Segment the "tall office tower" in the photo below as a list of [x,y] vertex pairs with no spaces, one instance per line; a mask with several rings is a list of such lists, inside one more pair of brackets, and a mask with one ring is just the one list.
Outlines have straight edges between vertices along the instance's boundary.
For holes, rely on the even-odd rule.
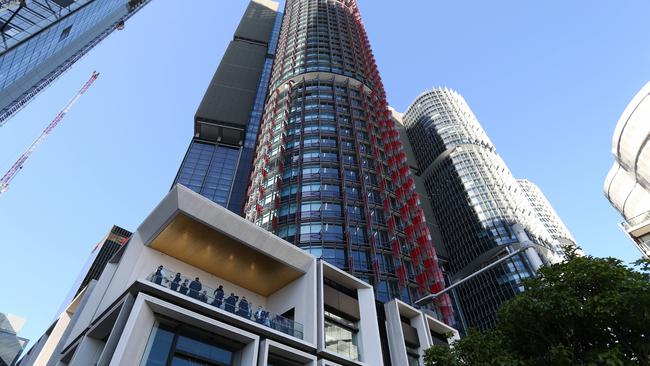
[[17,334],[25,323],[25,319],[11,314],[6,314],[0,313],[0,366],[14,366],[24,349],[29,340],[19,337]]
[[28,102],[69,68],[86,53],[116,29],[122,29],[125,21],[151,0],[23,0],[19,1],[2,2],[3,6],[0,10],[0,126],[13,114],[25,106]]
[[[375,286],[378,301],[400,298],[409,304],[428,292],[437,292],[444,287],[444,281],[399,137],[387,107],[385,94],[356,2],[352,0],[287,0],[286,6],[258,141],[245,212],[248,219],[294,244]],[[441,317],[450,322],[452,318],[448,297],[443,296],[438,303]]]
[[605,181],[605,195],[611,203],[623,216],[625,220],[621,225],[623,229],[646,258],[650,258],[650,114],[650,82],[648,82],[636,95],[623,112],[615,128],[612,145],[612,151],[615,161]]
[[501,304],[523,290],[522,280],[532,275],[542,263],[558,260],[561,253],[555,242],[539,219],[506,165],[497,153],[494,146],[461,95],[449,89],[432,89],[421,94],[405,112],[403,120],[432,209],[434,218],[439,227],[448,258],[447,269],[451,282],[455,282],[496,260],[512,254],[511,258],[457,287],[455,297],[462,309],[461,320],[465,328],[490,329],[496,322],[495,312]]
[[179,183],[238,214],[242,213],[262,111],[267,93],[269,80],[282,16],[278,11],[279,3],[267,0],[252,0],[249,5],[201,102],[194,118],[194,136],[172,186]]
[[526,179],[516,179],[541,222],[558,245],[562,246],[567,245],[575,247],[576,246],[576,242],[570,232],[539,187],[532,182]]

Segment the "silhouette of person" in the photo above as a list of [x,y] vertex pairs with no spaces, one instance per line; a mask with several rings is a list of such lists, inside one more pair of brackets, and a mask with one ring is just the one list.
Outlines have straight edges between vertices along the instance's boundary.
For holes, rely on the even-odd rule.
[[207,295],[207,291],[205,290],[204,290],[199,294],[198,298],[200,301],[205,302],[207,303],[208,299]]
[[177,291],[180,285],[182,279],[181,278],[181,274],[179,273],[177,273],[172,281],[171,285],[170,283],[170,287],[173,291]]
[[224,294],[223,286],[221,285],[214,291],[213,296],[214,294],[214,300],[212,304],[216,306],[216,307],[220,307],[223,302]]
[[254,315],[255,321],[260,324],[265,324],[265,313],[264,309],[260,306],[258,306],[258,308]]
[[202,289],[202,285],[199,280],[199,277],[197,277],[192,281],[189,286],[189,296],[193,298],[198,299],[199,293]]
[[229,297],[225,300],[225,310],[234,313],[235,311],[235,306],[237,301],[237,297],[233,294],[235,293],[231,293]]
[[154,283],[159,284],[157,285],[162,285],[163,273],[163,267],[161,264],[157,269],[154,275]]
[[244,295],[239,303],[239,308],[237,314],[241,316],[246,318],[250,318],[249,309],[249,304]]
[[183,283],[181,284],[179,292],[184,295],[187,295],[188,291],[188,279],[185,279]]

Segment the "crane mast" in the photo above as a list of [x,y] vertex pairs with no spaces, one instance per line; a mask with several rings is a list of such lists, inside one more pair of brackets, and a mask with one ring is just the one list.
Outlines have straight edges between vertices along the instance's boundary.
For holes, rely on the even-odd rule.
[[92,75],[77,93],[57,115],[43,131],[39,136],[19,158],[0,180],[0,195],[7,191],[11,182],[23,167],[25,163],[31,155],[37,148],[49,135],[57,126],[71,108],[89,88],[98,77],[99,73],[93,71]]

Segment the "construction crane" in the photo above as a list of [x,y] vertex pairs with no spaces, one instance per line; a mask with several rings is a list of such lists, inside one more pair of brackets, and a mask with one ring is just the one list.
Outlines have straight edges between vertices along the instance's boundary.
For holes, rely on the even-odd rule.
[[43,131],[40,135],[19,158],[0,180],[0,195],[7,191],[11,182],[23,167],[25,163],[31,155],[37,148],[49,135],[57,126],[68,112],[71,108],[88,89],[99,76],[98,72],[94,71],[89,79],[63,109]]

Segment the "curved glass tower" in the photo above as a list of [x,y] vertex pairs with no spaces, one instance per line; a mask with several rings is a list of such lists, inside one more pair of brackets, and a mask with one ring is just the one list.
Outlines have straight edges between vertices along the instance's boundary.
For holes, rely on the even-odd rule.
[[457,294],[466,326],[484,329],[492,327],[496,319],[496,310],[501,303],[523,290],[521,280],[532,275],[542,263],[555,261],[560,258],[559,248],[534,211],[523,191],[465,101],[460,94],[448,89],[433,89],[420,95],[407,110],[403,117],[408,136],[420,168],[419,174],[424,182],[449,260],[448,267],[452,280],[459,280],[488,264],[525,246],[532,246],[536,248],[522,252],[495,269],[484,273],[458,287]]
[[[398,133],[388,110],[384,91],[356,2],[352,0],[287,0],[286,7],[259,136],[245,211],[246,217],[290,242],[374,285],[378,299],[384,301],[397,297],[410,303],[430,292],[437,292],[444,287],[444,281],[424,218]],[[450,324],[452,316],[448,297],[442,297],[438,303],[441,317]]]

